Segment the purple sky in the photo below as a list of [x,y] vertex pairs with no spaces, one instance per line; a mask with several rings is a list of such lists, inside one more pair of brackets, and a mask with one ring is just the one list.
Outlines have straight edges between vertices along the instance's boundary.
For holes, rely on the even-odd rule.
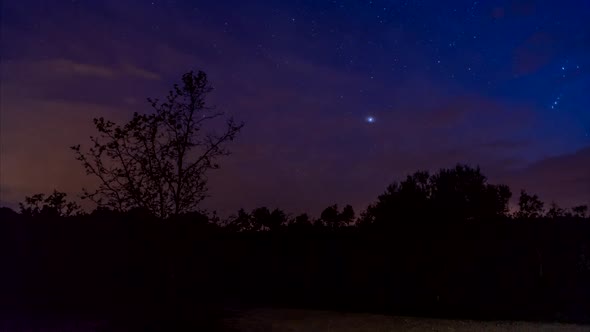
[[135,111],[149,111],[145,97],[162,97],[186,70],[203,69],[216,88],[208,102],[247,124],[232,149],[234,154],[221,162],[222,168],[211,175],[211,198],[204,205],[225,215],[242,207],[249,209],[259,206],[280,207],[292,213],[307,211],[314,215],[329,204],[351,204],[360,211],[391,183],[416,170],[450,167],[459,162],[480,166],[491,182],[509,184],[516,195],[521,187],[538,194],[545,202],[555,201],[565,206],[590,203],[590,44],[589,2],[565,1],[550,4],[534,1],[313,1],[265,2],[219,1],[195,5],[196,1],[45,1],[25,0],[2,3],[0,107],[0,201],[12,208],[27,195],[57,189],[73,194],[91,183],[67,146],[87,143],[92,131],[92,117],[101,116],[124,122]]

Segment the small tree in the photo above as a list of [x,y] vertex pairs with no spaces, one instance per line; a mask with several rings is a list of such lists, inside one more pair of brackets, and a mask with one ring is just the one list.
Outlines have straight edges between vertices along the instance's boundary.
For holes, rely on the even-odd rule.
[[552,202],[548,211],[545,216],[548,218],[553,219],[555,219],[560,218],[565,216],[566,211],[557,205],[557,203],[553,202]]
[[325,226],[332,228],[336,228],[340,227],[340,222],[338,206],[335,204],[330,206],[329,206],[322,211],[320,215],[320,219]]
[[304,213],[295,217],[292,221],[289,226],[291,227],[302,228],[306,228],[312,226],[312,222],[311,219],[308,214]]
[[230,230],[235,232],[246,231],[250,231],[255,230],[252,221],[252,216],[248,213],[242,208],[238,212],[237,216],[232,216],[227,223],[226,227]]
[[68,217],[81,213],[81,207],[75,202],[66,200],[67,194],[56,190],[54,190],[52,194],[46,197],[41,193],[25,197],[25,203],[19,203],[20,213],[29,216],[45,216]]
[[271,231],[275,231],[279,229],[287,224],[288,218],[285,212],[277,208],[271,212],[271,213],[269,217],[269,222],[267,226]]
[[544,204],[537,195],[529,195],[526,191],[522,190],[519,199],[519,211],[515,214],[519,218],[528,219],[532,219],[539,218],[543,216],[544,208]]
[[162,218],[196,210],[200,202],[207,197],[207,170],[219,168],[218,158],[229,154],[226,144],[234,139],[244,125],[227,118],[225,129],[219,134],[205,132],[205,124],[212,120],[224,115],[205,105],[205,98],[212,89],[204,72],[195,73],[191,71],[183,75],[181,86],[175,84],[164,102],[154,99],[148,99],[154,112],[147,114],[135,113],[130,121],[123,125],[118,125],[101,117],[93,120],[98,133],[97,137],[91,136],[92,147],[84,152],[79,144],[72,147],[77,159],[81,162],[87,173],[96,177],[99,181],[98,189],[92,191],[84,190],[83,198],[87,198],[102,206],[110,207],[116,210],[128,210],[132,208],[142,208]]
[[347,205],[342,209],[344,210],[340,213],[339,218],[340,219],[342,224],[349,226],[355,221],[355,212],[352,206],[351,205]]
[[576,217],[581,218],[586,218],[587,212],[588,214],[588,206],[586,205],[579,205],[581,206],[576,206],[572,208],[573,215]]
[[275,209],[271,212],[267,207],[260,207],[253,210],[251,214],[251,220],[254,230],[275,231],[285,225],[287,221],[287,215],[283,211],[279,209]]
[[269,225],[272,223],[270,222],[271,216],[270,218],[271,213],[270,210],[266,207],[258,207],[260,208],[255,208],[251,213],[251,220],[253,227],[253,229],[258,231],[261,230],[267,230]]

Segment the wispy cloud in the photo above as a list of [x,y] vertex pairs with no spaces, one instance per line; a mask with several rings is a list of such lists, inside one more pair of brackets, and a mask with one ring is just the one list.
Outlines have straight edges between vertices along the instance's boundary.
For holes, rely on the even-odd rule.
[[509,184],[516,193],[521,189],[538,194],[541,199],[548,203],[554,201],[565,207],[569,207],[580,204],[590,204],[590,146],[570,154],[561,155],[545,158],[517,171],[511,172],[502,177],[501,180]]
[[131,64],[125,64],[123,67],[124,71],[128,74],[141,78],[151,80],[158,80],[162,77],[160,75],[156,73],[136,66]]
[[132,64],[126,63],[122,65],[104,65],[80,62],[63,58],[56,59],[44,60],[37,63],[33,62],[28,63],[27,66],[36,67],[42,70],[49,71],[57,75],[80,76],[84,76],[109,79],[120,78],[126,76],[131,76],[143,79],[152,80],[158,80],[162,77],[156,73]]
[[46,69],[62,75],[72,75],[91,76],[101,78],[113,78],[116,76],[116,72],[111,68],[104,66],[77,62],[66,59],[55,59],[51,60],[47,60],[39,62],[39,66]]

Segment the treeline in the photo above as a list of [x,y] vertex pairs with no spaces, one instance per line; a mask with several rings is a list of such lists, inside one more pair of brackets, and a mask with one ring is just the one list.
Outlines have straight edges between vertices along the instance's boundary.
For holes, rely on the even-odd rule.
[[489,184],[479,170],[460,165],[434,173],[418,172],[391,186],[357,217],[351,206],[326,208],[316,220],[307,215],[290,216],[278,209],[259,208],[249,212],[242,210],[226,221],[202,212],[186,213],[162,219],[142,210],[119,211],[103,208],[85,214],[62,193],[27,197],[18,213],[6,208],[1,209],[0,236],[2,247],[1,299],[3,312],[27,311],[109,315],[137,321],[159,317],[174,317],[174,321],[192,320],[199,315],[206,318],[213,313],[212,309],[240,306],[283,306],[377,312],[396,314],[493,319],[558,320],[590,323],[590,222],[584,205],[566,211],[552,204],[547,210],[537,196],[521,192],[518,210],[509,211],[510,189],[506,186]]

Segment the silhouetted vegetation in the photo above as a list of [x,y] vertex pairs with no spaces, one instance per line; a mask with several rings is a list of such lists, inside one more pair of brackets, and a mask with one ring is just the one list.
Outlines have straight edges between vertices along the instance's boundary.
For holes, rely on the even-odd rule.
[[99,135],[90,137],[92,146],[84,153],[80,145],[71,147],[88,174],[95,176],[99,181],[99,187],[93,191],[84,190],[84,197],[90,199],[100,206],[105,206],[121,211],[137,208],[142,208],[162,218],[194,210],[207,195],[207,182],[206,171],[220,167],[215,160],[230,153],[225,144],[233,140],[243,126],[230,118],[226,122],[226,128],[220,134],[206,133],[205,124],[224,115],[205,105],[205,97],[212,89],[204,72],[188,72],[182,76],[182,85],[175,85],[166,98],[166,102],[161,102],[157,99],[147,99],[155,112],[144,114],[135,113],[130,121],[123,125],[118,125],[101,117],[93,120]]
[[[101,180],[98,190],[84,195],[100,204],[89,214],[57,190],[47,197],[41,193],[26,198],[18,213],[6,208],[0,209],[0,242],[2,246],[1,302],[4,312],[20,311],[92,314],[113,319],[121,318],[141,330],[139,321],[154,329],[173,330],[169,322],[193,322],[209,319],[216,309],[240,306],[282,306],[367,311],[397,314],[500,319],[564,320],[590,323],[590,222],[587,205],[565,210],[553,203],[547,212],[538,196],[521,191],[517,211],[511,212],[508,205],[512,194],[508,186],[489,184],[479,169],[461,165],[432,174],[421,171],[393,184],[357,217],[352,206],[327,206],[316,220],[307,214],[292,216],[279,209],[257,208],[250,212],[242,209],[223,222],[214,214],[198,212],[198,204],[206,195],[206,169],[216,168],[215,158],[227,154],[223,144],[234,137],[241,127],[230,120],[224,134],[197,139],[193,136],[202,133],[201,122],[221,114],[204,115],[204,96],[210,89],[204,73],[183,75],[183,87],[176,86],[164,104],[153,100],[154,115],[136,115],[122,127],[102,119],[94,120],[101,138],[91,138],[95,145],[85,155],[78,146],[74,148],[87,171]],[[204,147],[204,152],[190,155],[191,148]]]
[[194,212],[163,219],[146,210],[117,211],[101,207],[88,214],[69,214],[64,193],[55,192],[48,198],[36,195],[27,199],[19,214],[6,208],[1,211],[5,269],[2,275],[2,297],[5,308],[117,313],[126,318],[164,317],[178,321],[212,313],[208,309],[229,306],[288,306],[450,317],[590,321],[590,221],[583,206],[567,211],[554,205],[545,213],[538,197],[521,192],[518,210],[511,214],[508,209],[510,191],[507,187],[488,184],[480,170],[461,165],[432,174],[418,172],[391,186],[356,219],[352,206],[341,210],[335,205],[327,207],[316,221],[305,214],[293,217],[278,209],[258,208],[250,212],[242,210],[222,223],[217,217]]

